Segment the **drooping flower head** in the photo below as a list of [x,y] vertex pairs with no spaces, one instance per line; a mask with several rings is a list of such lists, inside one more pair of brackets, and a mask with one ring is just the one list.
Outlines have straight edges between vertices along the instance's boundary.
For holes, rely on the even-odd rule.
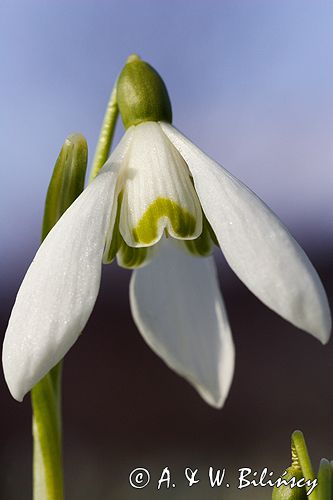
[[3,364],[7,383],[14,397],[20,400],[46,372],[61,359],[74,343],[85,326],[94,305],[99,288],[102,262],[109,263],[116,258],[120,265],[134,269],[130,286],[130,298],[132,313],[137,326],[147,343],[173,369],[189,381],[209,404],[218,407],[223,405],[231,383],[234,365],[234,350],[229,323],[220,292],[212,252],[214,245],[220,247],[229,265],[250,290],[269,307],[296,326],[310,333],[324,343],[329,339],[331,325],[328,304],[320,279],[306,255],[275,215],[257,196],[222,167],[212,160],[171,125],[172,116],[170,101],[164,83],[154,69],[137,57],[131,57],[118,79],[117,100],[126,131],[122,139],[98,175],[63,215],[42,244],[21,285],[7,329],[3,351]]

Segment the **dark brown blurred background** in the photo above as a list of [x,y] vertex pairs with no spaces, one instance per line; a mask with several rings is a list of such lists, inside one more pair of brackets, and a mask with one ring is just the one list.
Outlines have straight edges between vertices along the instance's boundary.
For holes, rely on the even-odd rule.
[[[289,463],[289,436],[295,428],[303,429],[316,467],[321,455],[333,459],[333,402],[331,388],[333,369],[333,344],[324,347],[310,336],[294,328],[264,306],[238,281],[219,256],[220,279],[233,331],[237,354],[235,375],[228,401],[222,410],[215,410],[206,405],[188,384],[172,372],[145,344],[132,321],[128,301],[128,285],[130,273],[113,265],[104,268],[102,284],[96,306],[83,335],[66,357],[64,371],[64,445],[67,498],[71,500],[158,498],[202,498],[203,493],[210,498],[270,498],[270,488],[245,489],[238,492],[236,479],[238,468],[247,467],[260,471],[266,466],[277,473]],[[1,376],[0,474],[1,498],[8,500],[29,500],[31,493],[31,470],[30,403],[28,396],[21,405],[12,399]],[[327,252],[307,247],[308,251],[322,278],[328,292],[332,293],[333,270]],[[207,471],[209,466],[220,468],[226,467],[231,489],[211,489],[208,484]],[[129,472],[136,467],[145,467],[151,471],[151,484],[142,490],[131,488],[128,483]],[[19,277],[7,284],[4,297],[1,301],[1,331],[4,331]],[[165,466],[170,468],[176,488],[157,490],[157,482]],[[200,484],[189,489],[184,478],[184,468],[199,468]]]

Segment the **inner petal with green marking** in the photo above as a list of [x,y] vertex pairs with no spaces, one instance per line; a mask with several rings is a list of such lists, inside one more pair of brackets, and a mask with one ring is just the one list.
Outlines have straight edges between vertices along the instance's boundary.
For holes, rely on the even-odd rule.
[[150,259],[152,252],[151,248],[135,248],[127,245],[121,235],[119,229],[119,222],[121,206],[124,193],[120,192],[117,201],[117,206],[113,208],[116,212],[114,224],[111,238],[107,241],[103,259],[104,264],[112,263],[116,256],[118,263],[121,267],[132,269],[140,267],[146,264]]
[[158,123],[146,122],[133,127],[133,136],[130,148],[118,179],[117,198],[110,208],[112,212],[110,229],[107,239],[103,259],[104,263],[110,263],[116,258],[121,267],[134,268],[142,266],[149,262],[160,239],[164,236],[183,240],[184,250],[198,256],[206,256],[211,253],[214,241],[214,235],[204,215],[186,162],[165,135]]
[[126,169],[123,173],[123,199],[121,205],[119,224],[119,231],[124,241],[128,246],[137,248],[151,246],[158,242],[165,232],[173,238],[188,240],[198,238],[202,231],[202,212],[200,203],[191,180],[187,164],[163,132],[159,124],[152,122],[145,122],[135,127]]
[[150,205],[139,221],[136,227],[132,229],[135,242],[147,245],[151,245],[158,237],[160,225],[166,226],[170,235],[183,239],[193,238],[196,228],[196,219],[188,210],[181,207],[178,203],[166,198],[159,197]]

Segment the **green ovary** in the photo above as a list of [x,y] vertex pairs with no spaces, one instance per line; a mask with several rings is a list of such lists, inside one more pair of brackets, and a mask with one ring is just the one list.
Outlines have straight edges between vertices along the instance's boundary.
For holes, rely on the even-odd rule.
[[169,219],[173,232],[180,238],[189,238],[194,234],[196,227],[196,219],[189,211],[183,208],[177,203],[167,198],[159,197],[150,205],[136,226],[133,230],[133,234],[134,240],[138,243],[149,245],[153,243],[158,237],[158,222],[161,217],[165,217]]

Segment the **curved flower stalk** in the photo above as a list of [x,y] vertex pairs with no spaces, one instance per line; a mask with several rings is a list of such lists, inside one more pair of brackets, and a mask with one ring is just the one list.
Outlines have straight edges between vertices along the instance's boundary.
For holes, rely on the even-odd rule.
[[222,406],[228,393],[234,370],[234,350],[229,323],[220,292],[212,253],[215,243],[221,248],[230,266],[250,290],[269,307],[296,326],[308,332],[325,344],[329,339],[331,324],[328,302],[318,275],[304,252],[268,207],[244,185],[195,146],[171,125],[171,106],[163,81],[149,65],[134,57],[125,66],[118,80],[116,100],[127,132],[97,176],[68,209],[44,241],[26,275],[17,296],[4,341],[3,364],[7,383],[13,396],[19,401],[43,375],[62,358],[75,342],[85,325],[93,308],[99,289],[102,262],[109,263],[116,259],[121,266],[134,268],[130,288],[132,314],[140,332],[151,347],[170,367],[188,380],[208,403],[216,407]]

